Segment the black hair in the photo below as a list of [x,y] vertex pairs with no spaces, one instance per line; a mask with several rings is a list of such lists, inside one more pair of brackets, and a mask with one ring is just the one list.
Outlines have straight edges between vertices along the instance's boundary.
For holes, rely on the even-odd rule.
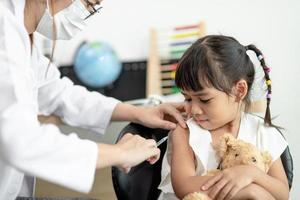
[[254,45],[242,46],[236,39],[232,37],[220,35],[209,35],[199,39],[187,50],[179,61],[176,73],[175,80],[177,87],[184,90],[195,91],[199,91],[207,87],[213,87],[220,91],[224,92],[229,96],[232,92],[232,88],[239,80],[243,79],[247,82],[248,90],[244,99],[246,111],[249,109],[250,103],[250,91],[254,81],[255,73],[255,69],[253,64],[246,52],[247,50],[251,50],[255,52],[265,72],[265,77],[268,84],[267,109],[265,118],[265,124],[272,126],[269,107],[270,103],[271,86],[268,71],[263,58],[261,51],[257,49]]

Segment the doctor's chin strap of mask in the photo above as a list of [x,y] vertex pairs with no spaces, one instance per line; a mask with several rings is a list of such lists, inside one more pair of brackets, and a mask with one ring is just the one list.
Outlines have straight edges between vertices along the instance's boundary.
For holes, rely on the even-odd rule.
[[[56,45],[56,36],[57,38],[56,26],[54,18],[52,20],[52,37],[53,35],[52,43],[52,47],[51,54],[49,58],[49,60],[45,74],[45,78],[46,78],[48,74],[49,68],[53,60],[54,56],[55,49]],[[53,0],[50,0],[50,6],[48,0],[45,2],[47,3],[47,7],[50,11],[50,13],[54,13],[54,5],[53,7],[54,3]]]
[[92,2],[89,0],[84,0],[88,8],[92,8],[91,9],[90,11],[89,9],[90,15],[89,15],[84,19],[87,19],[96,13],[99,13],[99,10],[103,7],[100,7],[96,8],[96,5],[100,5],[100,0],[96,0],[96,2]]
[[258,59],[259,60],[264,72],[266,84],[267,86],[267,93],[266,97],[267,101],[267,106],[264,121],[265,119],[265,124],[269,125],[270,126],[274,126],[271,121],[270,105],[271,99],[272,90],[271,85],[271,80],[269,76],[270,70],[270,68],[266,66],[265,60],[263,55],[261,51],[254,45],[250,44],[250,45],[245,46],[245,50],[253,50],[256,55]]

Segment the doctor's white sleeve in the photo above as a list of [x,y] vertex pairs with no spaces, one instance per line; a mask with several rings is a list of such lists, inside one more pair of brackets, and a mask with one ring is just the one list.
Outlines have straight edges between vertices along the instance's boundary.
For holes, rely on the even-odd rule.
[[112,113],[115,107],[120,101],[113,98],[104,96],[98,92],[93,92],[89,91],[84,87],[76,85],[67,77],[60,78],[60,73],[56,66],[52,64],[48,67],[49,60],[41,54],[37,52],[36,56],[39,63],[35,64],[38,68],[38,77],[40,77],[38,89],[39,113],[46,115],[54,114],[58,116],[67,124],[88,129],[103,134],[110,121]]
[[[91,189],[93,184],[98,152],[97,144],[94,142],[80,139],[74,134],[66,136],[54,125],[41,125],[37,118],[38,111],[35,74],[31,66],[30,48],[28,35],[21,22],[17,22],[12,13],[0,7],[0,92],[1,96],[0,101],[0,157],[2,165],[0,167],[13,168],[29,175],[33,175],[45,180],[82,192],[87,192]],[[76,109],[74,107],[74,114],[80,115]],[[71,115],[72,106],[67,109]],[[51,99],[54,93],[49,93],[48,95]],[[82,110],[88,107],[83,105]],[[63,104],[59,106],[63,109]],[[45,94],[44,99],[48,94]],[[61,88],[56,89],[61,90]]]

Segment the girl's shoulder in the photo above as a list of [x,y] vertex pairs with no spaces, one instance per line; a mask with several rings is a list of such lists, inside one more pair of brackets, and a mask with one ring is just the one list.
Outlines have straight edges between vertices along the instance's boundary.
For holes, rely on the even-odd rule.
[[[259,116],[252,114],[245,114],[244,117],[244,128],[245,126],[244,131],[246,131],[248,136],[245,136],[244,134],[244,139],[250,140],[253,144],[262,150],[267,151],[272,155],[273,159],[277,159],[285,149],[286,148],[288,144],[284,137],[279,129],[275,127],[271,127],[264,124],[264,119]],[[249,135],[250,135],[252,136],[250,138]]]
[[183,140],[180,142],[187,141],[190,143],[194,141],[198,141],[199,140],[211,142],[211,137],[209,131],[200,127],[192,118],[191,118],[186,121],[187,127],[188,128],[183,128],[179,126],[173,131],[172,136],[172,140]]
[[244,123],[245,124],[249,126],[255,127],[259,127],[258,128],[257,130],[261,129],[265,130],[263,131],[269,133],[273,134],[280,135],[282,136],[282,134],[279,128],[274,127],[270,126],[267,126],[264,122],[264,118],[258,115],[250,113],[244,113],[243,115],[243,119],[242,119]]
[[249,113],[243,113],[242,118],[242,120],[248,122],[246,123],[263,125],[264,124],[264,120],[263,117],[260,116],[255,114]]

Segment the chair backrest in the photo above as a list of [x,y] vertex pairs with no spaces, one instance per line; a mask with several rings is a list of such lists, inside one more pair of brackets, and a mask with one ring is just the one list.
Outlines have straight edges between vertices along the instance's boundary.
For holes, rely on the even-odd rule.
[[[159,161],[152,165],[151,166],[148,162],[144,162],[132,168],[130,172],[127,174],[120,170],[116,167],[112,167],[112,177],[113,185],[116,195],[119,200],[157,200],[161,190],[157,189],[157,188],[161,180],[161,169],[162,159],[166,150],[166,142],[159,146],[161,151],[161,155]],[[164,137],[168,132],[167,130],[159,129],[153,129],[142,126],[134,123],[130,123],[124,128],[123,128],[118,137],[117,142],[124,134],[129,132],[133,134],[137,134],[147,139],[151,138],[157,141]],[[288,180],[289,186],[291,189],[293,180],[293,161],[288,146],[285,151],[282,153],[281,158]]]
[[[160,176],[161,172],[162,159],[166,149],[166,142],[159,146],[161,153],[160,160],[153,165],[151,165],[147,162],[144,162],[135,167],[132,168],[128,174],[125,173],[116,167],[112,167],[112,180],[114,188],[116,195],[119,200],[154,200],[158,199],[160,192],[157,188],[161,180]],[[153,129],[142,126],[134,123],[129,123],[121,132],[118,137],[117,142],[124,134],[129,132],[133,134],[137,134],[145,138],[149,139],[151,138],[157,141],[167,135],[168,130],[158,129]]]
[[[290,152],[288,145],[287,147],[283,153],[281,155],[281,160],[287,177],[289,186],[289,189],[291,189],[293,181],[293,161],[292,156]],[[284,137],[283,133],[277,128],[277,129],[281,134]]]

